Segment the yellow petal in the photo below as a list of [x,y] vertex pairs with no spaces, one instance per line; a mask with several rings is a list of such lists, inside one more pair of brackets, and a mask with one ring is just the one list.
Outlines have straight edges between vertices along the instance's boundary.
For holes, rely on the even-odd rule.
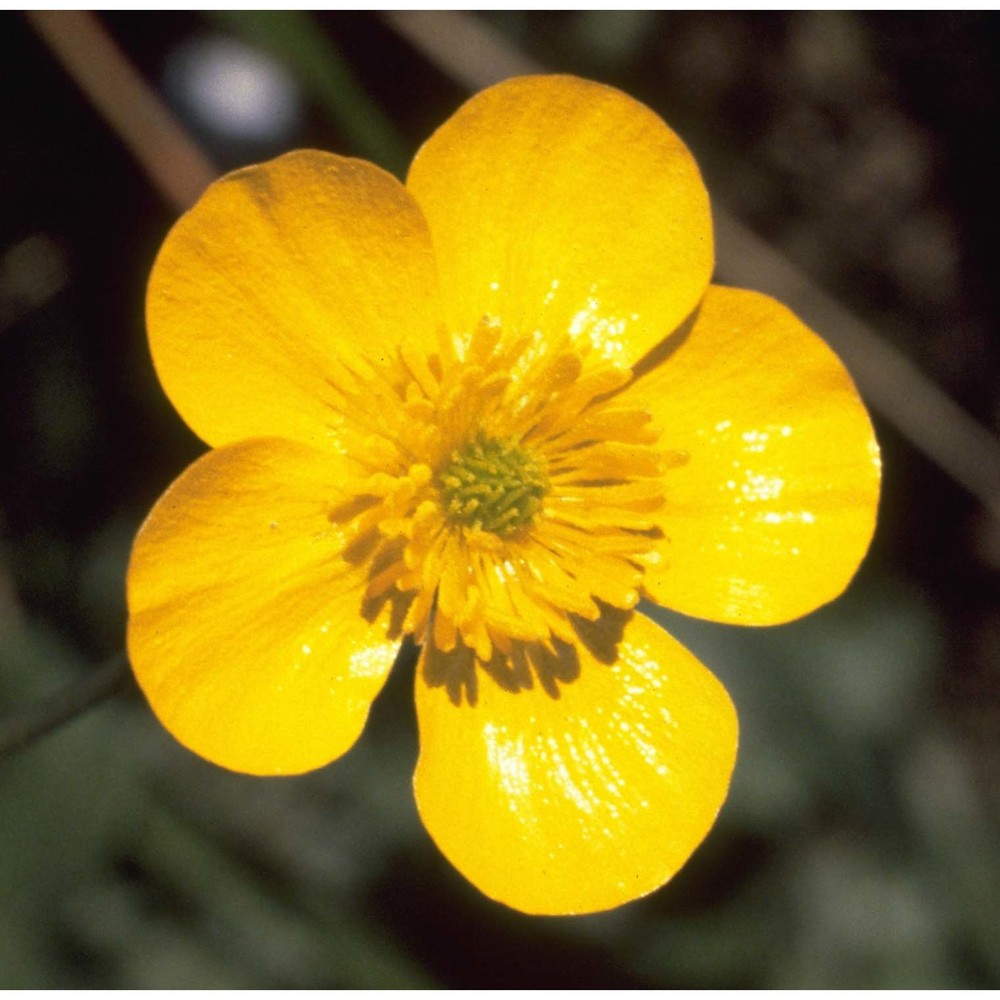
[[129,655],[138,681],[163,725],[184,745],[209,760],[234,770],[257,774],[299,773],[324,765],[348,750],[362,730],[370,703],[381,688],[398,648],[384,616],[361,615],[365,581],[339,558],[344,539],[328,517],[341,471],[336,458],[294,442],[257,438],[210,452],[188,469],[161,498],[137,536],[128,573]]
[[279,436],[316,443],[335,437],[337,403],[328,380],[341,374],[337,360],[356,363],[358,356],[389,357],[402,342],[430,351],[436,347],[439,321],[436,272],[425,221],[409,195],[396,179],[371,164],[314,151],[300,151],[229,175],[216,182],[170,232],[154,265],[147,296],[147,322],[154,363],[165,391],[190,427],[213,446],[251,436]]
[[712,286],[686,341],[627,393],[643,399],[662,428],[664,446],[685,454],[687,462],[665,473],[666,503],[659,521],[666,538],[660,546],[661,561],[646,573],[646,591],[660,604],[688,614],[719,621],[751,625],[773,624],[799,617],[838,596],[854,574],[869,545],[874,530],[880,478],[879,452],[869,418],[847,372],[831,350],[780,303],[758,293]]
[[495,317],[514,334],[571,332],[590,340],[603,356],[630,365],[677,326],[699,302],[714,266],[708,198],[697,167],[682,141],[648,108],[615,89],[571,77],[544,76],[512,79],[474,96],[428,140],[414,160],[407,182],[429,221],[440,269],[447,322],[454,334],[470,334],[484,315]]
[[[735,759],[738,726],[734,709],[722,685],[686,650],[641,614],[630,617],[619,642],[622,617],[611,614],[589,628],[588,647],[561,647],[561,656],[535,654],[533,667],[524,661],[490,666],[504,687],[478,666],[473,704],[464,696],[457,705],[455,681],[470,665],[461,662],[462,648],[450,655],[425,648],[416,683],[421,750],[414,781],[418,808],[427,829],[446,857],[486,895],[531,914],[594,913],[635,899],[661,886],[681,867],[710,830],[726,794]],[[532,689],[513,691],[521,680],[533,674]]]

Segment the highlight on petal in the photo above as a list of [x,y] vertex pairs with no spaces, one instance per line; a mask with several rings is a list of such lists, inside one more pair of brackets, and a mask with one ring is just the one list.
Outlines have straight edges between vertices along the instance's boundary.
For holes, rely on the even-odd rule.
[[415,682],[421,750],[414,781],[418,809],[425,825],[444,855],[479,889],[496,900],[531,914],[577,914],[609,909],[649,893],[671,878],[706,836],[724,800],[735,761],[738,728],[735,712],[724,687],[686,650],[641,614],[624,617],[614,612],[587,628],[586,642],[548,652],[543,647],[521,648],[509,660],[471,669],[471,653],[461,648],[447,655],[426,647]]
[[868,415],[845,368],[827,345],[781,304],[759,293],[712,286],[686,339],[657,367],[622,396],[643,401],[660,425],[662,446],[680,454],[687,460],[666,473],[659,562],[647,569],[645,588],[655,602],[694,616],[743,625],[777,624],[801,616],[838,596],[851,580],[868,548],[875,526],[881,470],[878,447]]
[[680,139],[648,108],[613,88],[567,76],[511,78],[471,98],[420,149],[406,182],[427,217],[439,262],[448,328],[457,335],[469,335],[486,314],[514,334],[571,334],[588,340],[603,357],[628,367],[680,324],[695,307],[709,281],[714,262],[708,197],[695,161]]
[[337,414],[329,380],[350,375],[337,362],[355,366],[363,356],[376,363],[391,357],[401,343],[428,352],[437,349],[440,323],[436,268],[424,219],[409,194],[395,178],[371,164],[316,151],[300,151],[231,174],[215,182],[171,230],[156,260],[147,294],[147,324],[154,363],[166,393],[191,428],[213,446],[252,436],[279,436],[316,443],[336,438]]
[[379,615],[363,605],[365,581],[361,573],[341,559],[345,538],[329,517],[342,471],[336,458],[295,442],[256,438],[211,452],[191,466],[160,499],[137,536],[128,573],[128,650],[137,680],[164,726],[189,749],[226,768],[256,774],[300,773],[324,765],[347,751],[362,731],[370,704],[383,685],[398,648],[386,606]]

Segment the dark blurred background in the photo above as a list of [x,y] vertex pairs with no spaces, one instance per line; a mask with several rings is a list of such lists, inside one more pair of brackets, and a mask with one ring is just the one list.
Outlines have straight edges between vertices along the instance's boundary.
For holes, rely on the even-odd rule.
[[[529,919],[484,899],[440,857],[418,821],[408,785],[417,750],[409,676],[393,678],[359,744],[345,759],[310,777],[269,781],[229,775],[175,746],[131,688],[0,764],[0,987],[995,987],[1000,985],[1000,523],[887,421],[870,398],[886,464],[883,505],[873,550],[848,594],[826,609],[790,626],[754,632],[661,617],[727,684],[739,709],[744,737],[731,796],[714,831],[679,877],[653,896],[612,913],[587,918]],[[688,141],[715,199],[996,433],[1000,416],[997,153],[991,142],[1000,109],[997,19],[991,15],[586,13],[482,15],[496,36],[547,67],[614,83],[653,107]],[[23,18],[0,14],[0,421],[0,709],[10,713],[91,672],[123,645],[123,578],[131,537],[166,484],[203,450],[167,404],[152,372],[143,329],[143,289],[153,257],[175,215]],[[400,173],[417,145],[468,96],[464,85],[375,14],[306,16],[105,14],[101,22],[224,170],[303,145],[371,158]]]

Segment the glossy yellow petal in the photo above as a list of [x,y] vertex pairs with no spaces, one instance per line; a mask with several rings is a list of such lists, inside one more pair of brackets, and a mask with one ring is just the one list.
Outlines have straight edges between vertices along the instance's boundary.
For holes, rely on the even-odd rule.
[[874,531],[880,479],[879,451],[867,413],[847,372],[832,351],[784,306],[758,293],[712,286],[686,341],[627,393],[643,399],[662,429],[664,446],[680,453],[688,460],[665,474],[666,503],[659,520],[665,537],[659,548],[661,561],[646,572],[646,591],[655,601],[676,610],[712,620],[749,625],[773,624],[796,618],[837,597],[855,573]]
[[708,198],[696,164],[681,140],[648,108],[615,89],[571,77],[549,76],[511,79],[473,97],[429,139],[417,155],[406,181],[428,219],[438,259],[448,326],[455,334],[470,334],[484,315],[497,318],[504,329],[516,334],[571,332],[594,343],[601,355],[630,365],[677,326],[694,309],[710,278],[714,258]]
[[343,376],[338,360],[357,365],[359,355],[377,360],[392,355],[401,342],[428,352],[436,347],[439,322],[436,272],[425,221],[406,190],[392,177],[371,164],[314,151],[300,151],[229,175],[216,182],[170,232],[155,263],[147,294],[147,321],[154,364],[167,394],[191,428],[213,446],[250,436],[280,436],[318,444],[336,435],[337,399],[328,381]]
[[344,538],[328,516],[343,472],[336,457],[297,443],[273,439],[254,439],[210,452],[189,468],[160,499],[137,536],[128,575],[129,624],[127,649],[139,683],[164,726],[184,745],[207,759],[234,770],[258,774],[296,773],[318,768],[347,751],[361,732],[370,704],[384,682],[399,644],[391,638],[385,615],[362,617],[364,580],[340,559]]
[[[474,700],[456,696],[455,678],[469,675],[460,650],[448,655],[425,648],[416,683],[421,750],[414,781],[418,808],[426,827],[446,857],[482,892],[512,907],[534,914],[568,914],[601,911],[638,898],[665,883],[684,863],[709,831],[726,794],[735,759],[738,721],[724,687],[686,650],[641,614],[630,617],[622,638],[609,617],[589,627],[588,646],[560,647],[560,656],[538,652],[476,673]],[[530,676],[531,690],[508,690],[523,683]]]

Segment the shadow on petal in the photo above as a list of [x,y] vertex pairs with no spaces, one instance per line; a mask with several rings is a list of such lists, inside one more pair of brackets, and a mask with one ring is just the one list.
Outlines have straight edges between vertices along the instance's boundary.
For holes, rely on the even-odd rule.
[[684,345],[690,335],[701,309],[700,302],[686,319],[654,347],[649,350],[637,363],[633,368],[633,383],[651,371],[659,367]]
[[459,641],[455,648],[447,652],[442,651],[432,643],[425,647],[422,663],[423,678],[430,688],[445,687],[450,702],[459,707],[464,701],[474,707],[478,700],[477,674],[475,669],[476,659],[473,650]]
[[361,609],[361,616],[369,623],[376,621],[382,614],[386,606],[390,608],[389,620],[387,633],[390,638],[394,640],[403,638],[405,630],[405,622],[407,614],[415,596],[413,592],[401,592],[394,589],[382,594],[365,598],[362,602]]
[[428,686],[445,688],[450,701],[457,707],[464,703],[473,707],[478,703],[480,669],[503,691],[514,694],[539,688],[553,700],[561,698],[561,688],[578,680],[581,673],[581,649],[600,664],[613,665],[617,660],[619,644],[633,612],[602,605],[601,616],[594,622],[575,616],[570,620],[580,645],[555,638],[548,643],[512,642],[509,654],[496,649],[488,661],[479,660],[472,649],[459,640],[452,650],[445,652],[431,644],[426,648],[422,663],[423,677]]

